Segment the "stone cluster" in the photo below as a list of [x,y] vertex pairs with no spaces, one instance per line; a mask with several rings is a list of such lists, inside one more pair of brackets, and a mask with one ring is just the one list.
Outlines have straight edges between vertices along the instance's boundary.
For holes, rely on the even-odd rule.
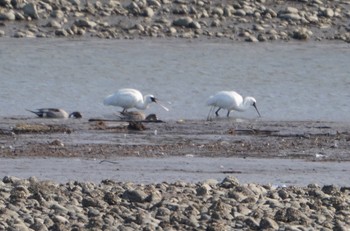
[[231,1],[187,0],[118,0],[93,0],[0,0],[0,36],[15,37],[81,37],[114,38],[123,39],[165,37],[194,39],[195,38],[207,38],[211,39],[218,38],[252,42],[282,40],[286,41],[293,40],[339,40],[350,42],[350,2],[346,0],[327,1],[323,0],[249,0]]
[[240,184],[234,176],[228,176],[220,182],[216,180],[208,180],[197,183],[188,183],[180,181],[173,183],[142,184],[124,183],[105,180],[97,184],[89,182],[68,182],[64,184],[60,184],[50,181],[40,181],[34,177],[27,179],[19,179],[15,177],[4,177],[0,184],[0,230],[34,230],[38,231],[55,230],[214,230],[350,230],[350,187],[337,187],[333,185],[319,186],[311,184],[306,187],[274,187],[270,185],[246,184]]

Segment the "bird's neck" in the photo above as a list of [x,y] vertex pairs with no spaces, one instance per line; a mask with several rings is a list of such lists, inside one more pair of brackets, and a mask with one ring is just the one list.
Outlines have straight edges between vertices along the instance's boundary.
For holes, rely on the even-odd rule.
[[239,105],[239,109],[242,111],[243,111],[247,110],[250,106],[250,103],[248,99],[246,98],[244,98],[243,102]]
[[148,108],[149,103],[145,100],[138,102],[136,107],[141,110],[144,110]]

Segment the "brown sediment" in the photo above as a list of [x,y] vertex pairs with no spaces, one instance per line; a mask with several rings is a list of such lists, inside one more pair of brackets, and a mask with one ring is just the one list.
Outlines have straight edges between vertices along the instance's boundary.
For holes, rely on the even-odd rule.
[[[194,155],[198,156],[280,158],[294,158],[312,160],[350,160],[349,148],[350,132],[350,126],[344,123],[313,121],[242,121],[231,119],[220,119],[208,122],[204,120],[167,121],[163,123],[138,123],[137,129],[130,129],[130,123],[122,121],[98,121],[90,122],[86,120],[57,120],[21,119],[2,118],[2,124],[0,132],[1,146],[0,157],[26,157],[30,156],[43,157],[47,156],[60,157],[108,158],[118,156],[132,156],[145,157]],[[64,145],[56,146],[51,143],[55,140],[60,140]]]

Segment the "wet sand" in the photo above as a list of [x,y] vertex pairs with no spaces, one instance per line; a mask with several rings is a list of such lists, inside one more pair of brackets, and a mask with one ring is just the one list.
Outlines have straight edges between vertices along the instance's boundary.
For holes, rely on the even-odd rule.
[[314,162],[296,159],[279,159],[237,158],[233,157],[229,158],[193,157],[137,158],[139,157],[123,157],[113,159],[103,160],[99,159],[61,158],[30,158],[2,159],[0,163],[0,174],[3,176],[14,176],[24,179],[34,176],[41,180],[50,180],[61,183],[72,181],[98,183],[106,179],[118,182],[131,182],[139,184],[149,184],[165,182],[172,183],[179,181],[193,183],[202,182],[208,179],[214,179],[220,182],[228,175],[235,176],[241,184],[250,183],[254,183],[263,185],[284,186],[296,185],[297,186],[307,186],[308,184],[345,186],[350,185],[349,175],[350,171],[350,162]]
[[349,125],[342,123],[311,121],[277,121],[251,120],[219,118],[213,121],[200,120],[180,121],[166,121],[162,123],[143,123],[145,130],[139,131],[130,129],[127,122],[75,120],[56,120],[16,117],[12,118],[2,118],[0,131],[1,145],[0,153],[1,159],[1,176],[10,175],[26,178],[31,176],[63,182],[71,180],[99,182],[104,179],[112,179],[116,181],[128,181],[140,183],[163,182],[161,181],[173,182],[180,180],[196,182],[211,178],[220,180],[229,175],[233,175],[243,182],[279,185],[306,185],[310,183],[345,185],[349,185],[348,175],[350,162],[349,141]]

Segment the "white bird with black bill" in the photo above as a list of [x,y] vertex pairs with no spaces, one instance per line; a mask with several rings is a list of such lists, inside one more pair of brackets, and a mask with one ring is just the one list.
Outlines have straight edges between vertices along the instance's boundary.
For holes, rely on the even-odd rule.
[[219,116],[218,112],[222,109],[224,109],[228,110],[227,114],[227,118],[232,110],[239,111],[245,111],[251,106],[253,106],[256,110],[260,118],[260,116],[261,116],[256,105],[256,101],[254,97],[248,96],[243,98],[241,95],[234,91],[219,91],[221,92],[218,92],[214,95],[209,97],[209,98],[206,105],[211,106],[207,119],[207,120],[211,120],[213,112],[214,112],[215,108],[219,108],[215,111],[216,116]]
[[148,108],[149,104],[154,103],[156,103],[161,106],[164,110],[169,111],[169,109],[162,105],[157,98],[152,95],[147,95],[143,96],[140,91],[139,91],[135,89],[126,88],[124,89],[120,89],[116,92],[113,94],[106,97],[103,101],[104,105],[117,106],[123,108],[123,112],[127,112],[128,109],[132,108],[136,108],[142,110],[144,110]]

